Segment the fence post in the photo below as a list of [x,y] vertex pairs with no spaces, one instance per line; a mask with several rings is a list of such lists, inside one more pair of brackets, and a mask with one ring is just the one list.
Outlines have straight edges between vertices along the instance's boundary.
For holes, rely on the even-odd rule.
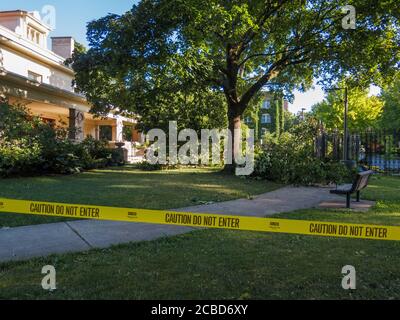
[[321,138],[321,154],[323,159],[325,159],[327,157],[326,142],[326,134],[327,133],[323,132]]
[[360,135],[358,134],[356,135],[355,144],[355,159],[357,162],[357,164],[360,160]]

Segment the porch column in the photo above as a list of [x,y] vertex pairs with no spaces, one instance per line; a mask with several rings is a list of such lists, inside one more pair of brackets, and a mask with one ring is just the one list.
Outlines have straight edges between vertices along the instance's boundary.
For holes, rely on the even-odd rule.
[[124,125],[123,124],[123,120],[119,118],[117,118],[116,123],[116,141],[119,142],[123,142],[123,129]]
[[144,133],[140,133],[140,141],[138,141],[142,144],[144,144],[146,141],[146,137]]
[[69,111],[69,131],[70,129],[69,135],[69,139],[78,141],[82,141],[84,138],[84,115],[81,111],[74,109],[70,108]]

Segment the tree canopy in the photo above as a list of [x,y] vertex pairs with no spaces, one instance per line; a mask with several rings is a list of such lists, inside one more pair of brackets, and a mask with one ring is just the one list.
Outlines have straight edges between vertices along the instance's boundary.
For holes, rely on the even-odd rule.
[[380,124],[381,127],[387,129],[392,130],[396,129],[396,130],[400,129],[400,73],[395,80],[383,90],[382,97],[385,104],[384,106],[384,110]]
[[[377,128],[379,125],[383,110],[383,102],[378,96],[369,96],[369,90],[357,88],[349,89],[348,120],[348,127],[350,131],[362,131],[368,129]],[[342,91],[332,91],[334,92],[329,92],[325,100],[315,105],[312,111],[316,118],[321,121],[326,129],[344,131],[344,97]]]

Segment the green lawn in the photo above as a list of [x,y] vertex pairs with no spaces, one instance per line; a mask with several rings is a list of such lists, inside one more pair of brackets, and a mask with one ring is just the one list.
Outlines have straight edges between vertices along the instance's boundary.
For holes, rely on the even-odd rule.
[[[132,167],[125,167],[105,170],[96,170],[73,176],[50,176],[29,178],[7,179],[0,179],[0,197],[27,200],[49,201],[78,204],[89,204],[109,206],[154,209],[171,209],[202,204],[208,202],[215,202],[224,201],[251,196],[267,192],[280,187],[280,185],[263,181],[244,179],[222,173],[217,169],[189,169],[149,172],[137,170]],[[0,227],[13,227],[26,225],[57,222],[67,220],[66,218],[22,215],[0,213]]]
[[[294,235],[218,230],[201,230],[187,234],[155,241],[123,245],[105,250],[95,250],[85,253],[61,255],[27,261],[0,265],[0,298],[13,299],[157,299],[363,299],[400,299],[400,242],[329,238]],[[377,177],[373,179],[365,197],[378,200],[377,207],[367,213],[351,213],[347,211],[307,210],[278,216],[288,218],[400,225],[400,178]],[[41,267],[48,264],[55,265],[57,272],[58,289],[52,293],[41,290]],[[357,269],[357,290],[349,292],[341,288],[341,268],[349,263]]]

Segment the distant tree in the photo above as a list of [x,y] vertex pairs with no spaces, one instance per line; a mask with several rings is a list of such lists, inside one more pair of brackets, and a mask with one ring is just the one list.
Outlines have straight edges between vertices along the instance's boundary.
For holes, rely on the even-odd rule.
[[394,82],[384,89],[382,94],[382,98],[385,104],[383,110],[382,117],[380,123],[381,128],[390,129],[388,130],[400,129],[400,75],[398,75]]
[[[364,130],[370,128],[377,128],[383,111],[383,102],[378,96],[369,96],[369,90],[356,88],[352,89],[349,89],[349,101],[348,124],[349,130],[354,131]],[[341,131],[344,129],[344,108],[343,91],[333,91],[329,93],[323,102],[317,104],[312,107],[312,112],[315,117],[322,122],[326,129],[335,129]]]
[[297,122],[297,116],[289,111],[285,111],[284,114],[284,130],[285,132],[290,130]]
[[257,142],[260,138],[261,140],[260,131],[260,127],[261,107],[263,102],[265,98],[265,94],[260,92],[253,98],[248,107],[243,115],[243,118],[247,118],[251,122],[247,125],[254,130],[255,139]]

